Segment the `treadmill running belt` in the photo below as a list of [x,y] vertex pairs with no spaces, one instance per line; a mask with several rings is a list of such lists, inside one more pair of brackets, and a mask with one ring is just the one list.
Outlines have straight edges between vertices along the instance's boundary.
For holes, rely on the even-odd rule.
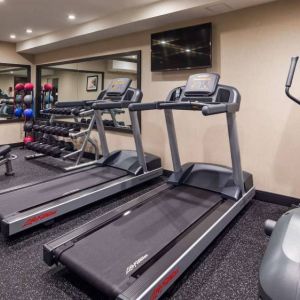
[[59,198],[65,195],[104,183],[114,179],[128,175],[126,171],[110,167],[97,167],[72,174],[35,185],[0,195],[0,217],[3,218],[9,214],[31,208]]
[[179,186],[172,189],[165,190],[132,211],[129,211],[113,222],[78,241],[70,248],[62,252],[59,258],[60,262],[79,275],[100,290],[110,296],[115,297],[128,287],[134,279],[129,276],[149,260],[194,223],[196,221],[213,207],[221,201],[221,196],[218,194],[188,186]]

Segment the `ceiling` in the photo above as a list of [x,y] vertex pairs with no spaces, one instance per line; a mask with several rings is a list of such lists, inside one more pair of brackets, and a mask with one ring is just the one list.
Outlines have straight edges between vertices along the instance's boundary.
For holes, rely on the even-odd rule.
[[[159,0],[46,0],[4,0],[0,2],[0,41],[17,41],[17,52],[35,54],[103,39],[154,28],[179,21],[210,16],[265,3],[276,0]],[[70,13],[76,15],[76,19],[71,21],[67,18]],[[34,33],[26,34],[26,28],[31,28]],[[15,34],[17,39],[10,39],[10,34]]]
[[[0,5],[0,18],[1,22],[0,33],[0,41],[11,41],[10,34],[16,34],[17,37],[15,41],[22,41],[37,36],[87,22],[99,18],[119,12],[122,10],[141,6],[159,1],[159,0],[100,0],[14,0],[4,0]],[[77,19],[72,21],[68,20],[68,14],[75,14]],[[26,34],[26,28],[34,29],[32,34]]]

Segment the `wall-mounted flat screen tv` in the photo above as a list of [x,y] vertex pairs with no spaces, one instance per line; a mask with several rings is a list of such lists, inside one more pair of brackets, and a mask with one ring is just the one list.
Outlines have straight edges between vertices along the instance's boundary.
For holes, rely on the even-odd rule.
[[196,68],[204,68],[211,67],[212,63],[212,24],[210,23],[200,25],[183,28],[157,33],[151,34],[151,71],[153,72],[158,71]]

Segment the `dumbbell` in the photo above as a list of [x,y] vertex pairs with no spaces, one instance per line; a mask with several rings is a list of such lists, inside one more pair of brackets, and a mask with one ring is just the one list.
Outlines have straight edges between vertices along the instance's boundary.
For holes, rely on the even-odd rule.
[[48,149],[47,154],[52,156],[55,157],[59,157],[61,154],[62,153],[62,149],[64,149],[65,148],[67,143],[64,141],[58,141],[56,145],[51,147],[51,148]]
[[38,142],[33,146],[32,150],[39,153],[42,153],[41,150],[45,144],[46,143],[41,142]]
[[80,112],[81,112],[82,108],[74,108],[71,110],[71,114],[73,114],[75,116],[79,116]]
[[26,148],[29,150],[33,150],[34,146],[38,143],[40,142],[30,142],[26,144]]
[[64,114],[69,115],[73,114],[72,113],[72,108],[65,108]]
[[26,122],[24,125],[24,132],[32,132],[33,128],[33,123],[31,122]]
[[60,114],[61,109],[59,108],[53,108],[52,110],[51,108],[51,113],[54,114]]
[[65,145],[64,149],[67,151],[74,151],[74,144],[71,142],[66,142]]
[[79,132],[81,129],[81,128],[80,124],[76,123],[73,123],[70,128],[70,130],[71,130],[75,132]]
[[53,139],[48,140],[44,143],[38,147],[38,149],[41,153],[49,155],[49,153],[48,153],[51,149],[52,148],[55,146],[57,146],[58,142],[55,138],[51,138]]
[[67,125],[66,125],[62,128],[61,133],[63,137],[68,137],[69,135],[70,127]]
[[56,135],[57,130],[61,127],[57,126],[54,125],[54,127],[53,125],[49,131],[49,134],[54,135]]
[[66,129],[65,125],[61,125],[60,127],[59,125],[55,131],[55,134],[58,136],[64,136],[68,133],[68,129]]
[[34,124],[33,127],[33,131],[40,131],[40,126],[42,125],[38,124]]
[[54,146],[51,150],[50,155],[53,157],[60,157],[60,156],[62,152],[62,151],[57,145],[55,148]]
[[58,145],[59,141],[56,140],[54,141],[50,144],[49,144],[43,148],[43,153],[48,154],[46,155],[51,155],[52,152],[55,146],[56,147]]
[[46,126],[43,128],[43,132],[47,134],[50,134],[52,129],[53,129],[53,126],[48,126],[50,125]]

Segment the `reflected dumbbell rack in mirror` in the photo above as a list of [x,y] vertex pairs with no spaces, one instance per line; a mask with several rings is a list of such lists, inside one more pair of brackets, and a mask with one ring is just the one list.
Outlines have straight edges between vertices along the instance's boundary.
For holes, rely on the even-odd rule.
[[[140,66],[140,50],[128,53],[122,53],[113,55],[91,58],[82,59],[74,61],[68,61],[59,63],[37,66],[38,80],[37,85],[40,87],[39,109],[51,109],[55,107],[55,103],[83,101],[94,101],[101,98],[105,86],[114,78],[131,78],[133,88],[140,88],[141,77]],[[132,129],[129,113],[127,110],[116,109],[114,110],[105,110],[102,114],[104,125],[109,130],[119,131],[131,133]],[[84,128],[88,127],[91,120],[89,117],[83,117],[78,120]],[[41,115],[40,117],[46,117]]]

